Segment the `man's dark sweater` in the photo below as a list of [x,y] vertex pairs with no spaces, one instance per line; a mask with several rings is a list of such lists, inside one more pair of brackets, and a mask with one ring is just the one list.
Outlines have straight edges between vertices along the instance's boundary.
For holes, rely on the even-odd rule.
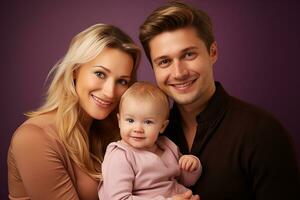
[[216,91],[204,111],[197,116],[197,132],[190,152],[182,129],[180,113],[175,103],[170,114],[170,122],[165,132],[165,134],[179,146],[180,150],[183,154],[192,154],[197,156],[201,160],[203,167],[203,172],[200,178],[193,188],[194,194],[199,194],[201,199],[206,200],[216,200],[220,199],[241,200],[255,199],[260,200],[285,200],[300,199],[300,194],[299,171],[291,137],[276,119],[268,113],[254,106],[228,95],[223,88],[220,83],[216,82]]

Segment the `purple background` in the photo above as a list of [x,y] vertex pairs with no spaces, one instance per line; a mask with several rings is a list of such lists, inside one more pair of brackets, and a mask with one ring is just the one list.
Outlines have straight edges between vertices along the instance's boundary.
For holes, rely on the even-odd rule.
[[[1,79],[1,140],[1,199],[7,199],[7,173],[6,156],[11,136],[14,131],[25,118],[22,113],[35,108],[41,103],[45,89],[44,81],[50,69],[64,54],[72,37],[79,32],[93,24],[102,22],[116,25],[126,31],[140,45],[138,41],[138,27],[152,10],[166,2],[161,0],[101,1],[73,1],[69,0],[61,1],[14,1],[0,2],[1,29],[0,33],[1,41]],[[300,156],[299,115],[300,111],[299,106],[300,99],[299,90],[300,82],[299,77],[300,29],[299,25],[300,13],[300,3],[295,1],[280,0],[268,1],[224,1],[212,0],[207,1],[186,0],[191,4],[207,11],[212,18],[214,26],[214,30],[219,49],[219,59],[215,67],[215,76],[217,80],[221,81],[229,93],[254,104],[258,105],[275,114],[278,118],[290,132],[294,140],[299,160]],[[153,73],[149,64],[143,55],[138,75],[140,80],[154,81]]]

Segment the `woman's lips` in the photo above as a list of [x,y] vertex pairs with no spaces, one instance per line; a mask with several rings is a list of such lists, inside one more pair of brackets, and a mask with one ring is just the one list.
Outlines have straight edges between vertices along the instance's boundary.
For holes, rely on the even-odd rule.
[[102,107],[108,107],[112,105],[114,103],[112,101],[104,100],[92,94],[91,95],[94,100],[95,100],[96,104]]

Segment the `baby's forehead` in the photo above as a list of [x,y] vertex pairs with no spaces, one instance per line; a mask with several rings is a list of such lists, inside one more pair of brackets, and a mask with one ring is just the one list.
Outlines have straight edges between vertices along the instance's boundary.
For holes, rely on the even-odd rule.
[[[128,104],[132,104],[130,105],[140,109],[139,111],[142,113],[144,111],[148,110],[148,112],[154,111],[153,112],[153,113],[157,113],[157,110],[159,114],[163,114],[169,110],[168,106],[161,100],[159,98],[151,97],[146,98],[146,97],[139,95],[135,96],[133,95],[129,95],[131,96],[126,96],[126,98],[124,98],[121,106],[120,107],[120,111],[123,110],[128,110]],[[151,109],[150,110],[146,109],[148,108],[151,107]]]
[[[138,94],[140,95],[129,95],[124,98],[123,102],[127,103],[132,102],[137,104],[135,105],[145,105],[162,106],[164,103],[165,102],[161,99],[157,97],[153,96]],[[124,106],[126,106],[125,104]]]

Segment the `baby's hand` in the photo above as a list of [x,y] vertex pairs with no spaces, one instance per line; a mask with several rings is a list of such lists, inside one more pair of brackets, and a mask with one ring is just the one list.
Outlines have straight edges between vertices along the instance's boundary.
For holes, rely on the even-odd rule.
[[191,190],[186,191],[185,193],[174,195],[172,198],[172,200],[200,200],[200,199],[199,195],[193,195]]
[[179,165],[181,169],[191,172],[195,170],[199,167],[199,164],[197,160],[194,156],[190,155],[184,155],[180,157],[179,161]]

